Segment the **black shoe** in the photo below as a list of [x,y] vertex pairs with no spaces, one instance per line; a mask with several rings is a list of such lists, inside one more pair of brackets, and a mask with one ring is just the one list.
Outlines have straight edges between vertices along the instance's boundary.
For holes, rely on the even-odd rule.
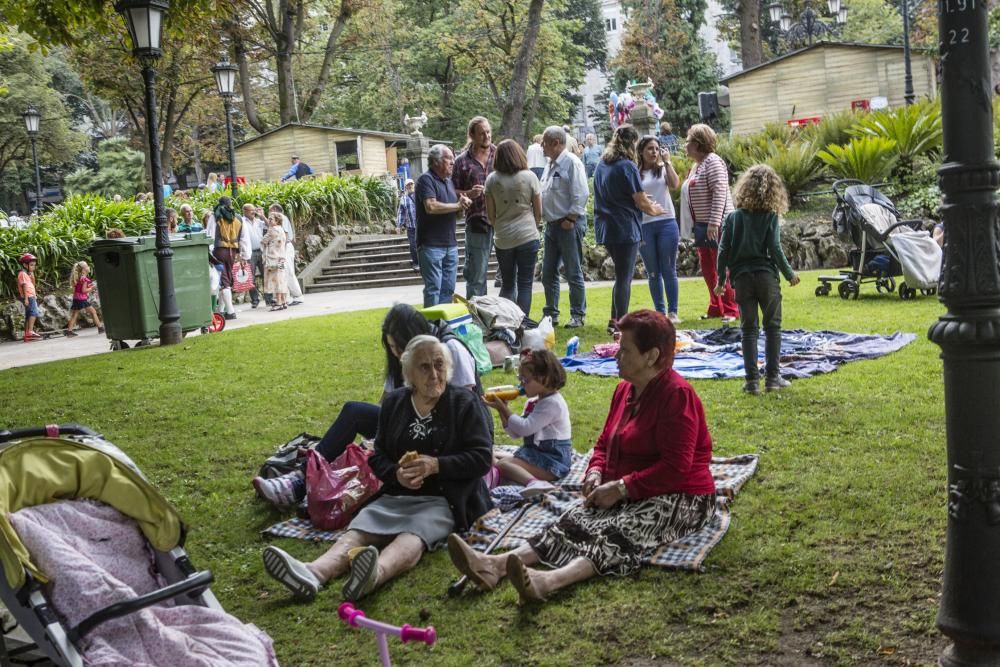
[[615,320],[609,320],[608,325],[606,330],[609,335],[613,335],[619,331],[617,324]]
[[780,391],[781,389],[789,387],[791,383],[783,378],[779,376],[778,377],[765,379],[765,390],[768,392]]
[[502,286],[502,282],[499,278],[494,281],[494,287],[497,288],[501,288]]
[[759,395],[760,391],[759,386],[757,381],[747,381],[742,388],[743,392],[753,395]]
[[569,322],[565,324],[564,328],[568,329],[579,328],[584,326],[584,318],[580,317],[572,317]]
[[257,309],[259,305],[259,302],[252,302],[251,307],[253,309]]
[[65,334],[66,337],[76,337],[79,335],[78,334],[71,330],[67,330]]
[[235,320],[237,317],[235,313],[225,313],[224,315],[224,319],[228,321],[229,320]]

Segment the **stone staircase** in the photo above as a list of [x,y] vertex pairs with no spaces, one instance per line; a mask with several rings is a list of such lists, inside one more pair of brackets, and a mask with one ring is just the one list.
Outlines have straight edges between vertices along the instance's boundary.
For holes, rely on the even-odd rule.
[[[422,284],[420,274],[411,269],[407,237],[402,234],[373,237],[347,241],[346,246],[324,265],[316,275],[306,281],[305,293]],[[458,251],[459,255],[458,280],[462,280],[465,250],[464,245],[464,228],[461,224],[457,229]],[[497,271],[496,259],[491,256],[488,279],[492,283]]]

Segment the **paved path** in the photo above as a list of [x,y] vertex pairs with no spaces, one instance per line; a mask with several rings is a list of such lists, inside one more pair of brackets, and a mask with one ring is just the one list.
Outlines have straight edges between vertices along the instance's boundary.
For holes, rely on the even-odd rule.
[[[237,306],[237,319],[226,322],[226,331],[254,325],[341,312],[361,311],[376,308],[388,308],[398,302],[418,304],[422,302],[422,285],[410,285],[393,287],[327,292],[305,295],[302,304],[282,311],[270,312],[263,304],[257,309],[251,309],[249,303]],[[0,370],[109,352],[111,344],[104,334],[98,334],[95,328],[81,329],[77,338],[53,337],[47,340],[29,343],[19,342],[5,342],[0,345]],[[612,286],[610,281],[587,282],[587,288]],[[542,285],[535,281],[533,293],[542,293]],[[455,293],[464,294],[464,283],[459,283]],[[562,300],[568,300],[567,286],[563,285]],[[490,290],[494,295],[497,291],[490,285]]]

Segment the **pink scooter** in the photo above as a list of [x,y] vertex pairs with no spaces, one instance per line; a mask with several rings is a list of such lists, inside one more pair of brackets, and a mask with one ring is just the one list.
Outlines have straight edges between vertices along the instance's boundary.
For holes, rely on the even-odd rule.
[[437,637],[435,628],[431,626],[424,628],[415,628],[407,624],[399,627],[366,618],[363,611],[355,608],[351,602],[344,602],[338,608],[338,617],[352,627],[369,629],[375,633],[378,642],[381,661],[383,667],[391,667],[391,663],[386,635],[390,634],[399,637],[404,644],[410,641],[423,641],[429,646],[434,644]]

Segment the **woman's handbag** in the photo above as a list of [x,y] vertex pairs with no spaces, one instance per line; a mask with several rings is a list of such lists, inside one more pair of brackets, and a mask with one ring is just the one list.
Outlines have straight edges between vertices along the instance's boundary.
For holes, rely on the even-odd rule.
[[248,262],[241,262],[233,265],[232,274],[232,291],[235,293],[242,293],[252,290],[254,286],[254,279],[252,269]]
[[306,472],[307,507],[310,520],[315,527],[325,530],[337,530],[346,526],[358,508],[381,488],[381,482],[370,469],[367,461],[369,453],[356,444],[350,442],[342,455],[328,463],[322,454],[313,449],[307,451]]

